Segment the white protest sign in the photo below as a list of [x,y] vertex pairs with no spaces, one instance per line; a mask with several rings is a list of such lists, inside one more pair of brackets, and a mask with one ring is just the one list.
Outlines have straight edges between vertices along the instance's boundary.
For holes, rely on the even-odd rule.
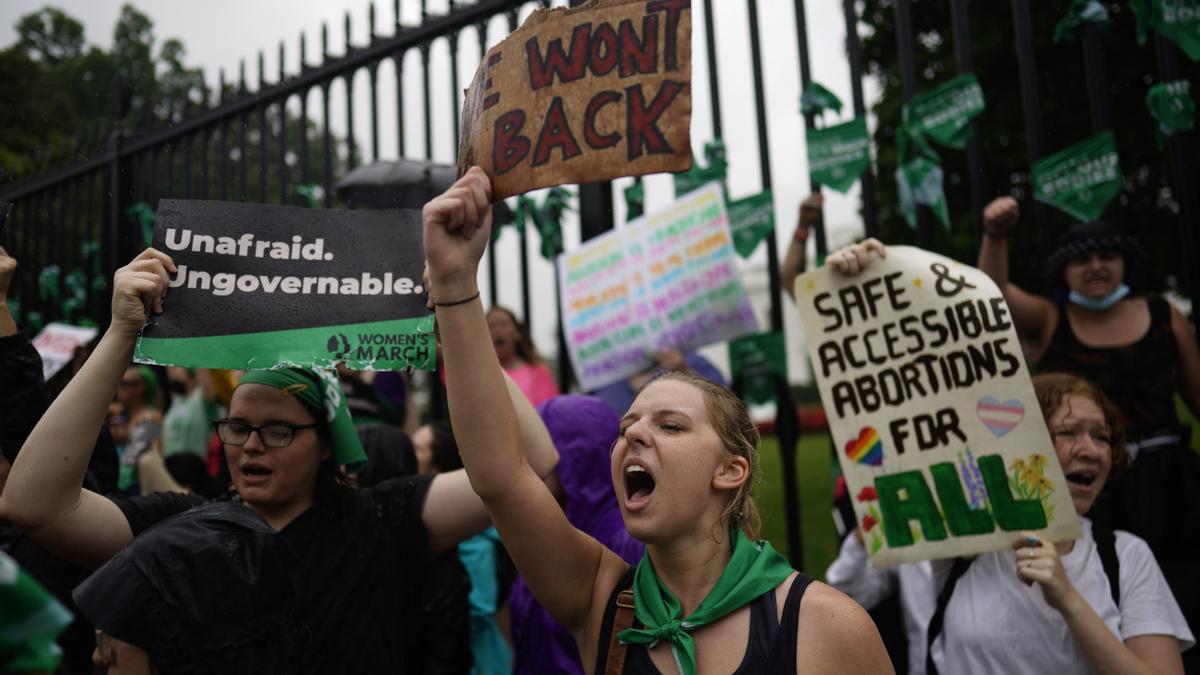
[[884,260],[875,259],[861,275],[844,276],[826,265],[797,279],[796,297],[811,358],[838,455],[865,542],[875,564],[880,565],[965,555],[1010,547],[1018,531],[1033,530],[1054,541],[1078,538],[1082,530],[1034,392],[1009,311],[999,289],[985,273],[918,248],[890,247]]
[[59,323],[49,323],[31,342],[42,358],[44,379],[48,381],[67,364],[73,359],[76,349],[89,343],[97,334],[97,328],[80,327]]
[[621,228],[588,241],[576,251],[559,255],[560,303],[571,362],[582,389],[590,391],[628,377],[651,366],[656,349],[672,348],[686,351],[759,331],[757,321],[741,280],[720,185],[713,183],[685,195],[667,208],[646,215]]

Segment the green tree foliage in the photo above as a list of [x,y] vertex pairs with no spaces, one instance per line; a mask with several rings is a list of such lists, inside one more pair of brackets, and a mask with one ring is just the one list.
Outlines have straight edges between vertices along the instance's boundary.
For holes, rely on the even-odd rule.
[[[1155,145],[1154,123],[1143,102],[1148,88],[1159,81],[1153,45],[1137,46],[1135,20],[1123,2],[1106,1],[1112,21],[1104,36],[1109,88],[1125,186],[1113,214],[1142,240],[1152,262],[1153,285],[1177,273],[1185,262],[1177,242],[1176,203],[1172,200],[1166,154]],[[1040,254],[1033,212],[1034,204],[1028,180],[1029,162],[1016,56],[1011,2],[969,2],[975,68],[987,101],[987,109],[979,119],[986,170],[987,198],[1010,193],[1022,201],[1022,223],[1013,236],[1012,274],[1017,282],[1032,288],[1042,287]],[[915,243],[915,236],[901,217],[894,174],[896,163],[895,133],[903,103],[895,29],[894,0],[861,0],[859,13],[867,32],[863,44],[868,71],[877,81],[883,94],[873,110],[878,119],[875,134],[881,230],[886,242]],[[1052,153],[1092,135],[1081,44],[1077,42],[1052,43],[1053,28],[1067,10],[1069,0],[1039,0],[1032,3],[1036,51],[1047,153]],[[949,0],[915,0],[912,5],[919,90],[926,90],[957,75]],[[965,153],[939,148],[945,175],[945,189],[953,225],[950,234],[934,227],[935,249],[972,264],[976,256],[976,221],[971,211]],[[1184,73],[1193,83],[1200,82],[1198,65],[1182,58]],[[1054,233],[1060,232],[1072,222],[1067,215],[1052,213]]]

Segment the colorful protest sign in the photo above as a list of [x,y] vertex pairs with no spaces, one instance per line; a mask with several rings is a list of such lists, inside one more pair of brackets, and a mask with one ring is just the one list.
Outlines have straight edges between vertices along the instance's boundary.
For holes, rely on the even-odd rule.
[[807,150],[810,176],[812,181],[843,193],[847,192],[870,163],[869,136],[865,118],[857,118],[846,123],[807,131]]
[[691,13],[689,0],[595,0],[577,8],[537,9],[517,31],[487,52],[465,96],[461,118],[460,173],[479,164],[492,180],[493,200],[561,184],[607,180],[623,176],[686,170],[691,166],[690,124],[691,108]]
[[864,540],[876,565],[958,556],[1008,548],[1021,530],[1037,531],[1053,542],[1080,537],[1081,529],[1023,359],[1021,345],[1002,293],[985,273],[917,248],[896,246],[859,276],[846,276],[824,266],[797,279],[796,298],[821,397]]
[[1151,30],[1156,31],[1173,42],[1193,61],[1200,60],[1200,4],[1195,0],[1130,0],[1130,7],[1137,19],[1138,40],[1140,45],[1145,43]]
[[940,145],[960,150],[965,148],[970,131],[970,121],[985,110],[985,103],[981,87],[973,74],[965,74],[957,77],[927,92],[917,94],[902,107],[902,122],[918,133],[925,135]]
[[714,182],[677,200],[674,204],[593,239],[576,250],[558,257],[561,312],[571,362],[582,389],[589,391],[623,379],[652,366],[654,353],[662,347],[686,351],[758,331],[757,321],[740,278],[720,185]]
[[1196,105],[1190,94],[1190,82],[1185,79],[1171,82],[1157,84],[1149,89],[1146,99],[1146,106],[1157,123],[1156,133],[1161,146],[1162,141],[1176,133],[1193,129],[1195,125]]
[[82,327],[59,323],[49,323],[39,332],[31,343],[41,357],[43,366],[43,378],[48,381],[73,359],[77,349],[90,343],[96,337],[98,330],[94,327]]
[[1122,176],[1114,137],[1111,131],[1106,131],[1040,160],[1032,166],[1031,175],[1035,198],[1056,208],[1082,221],[1094,221],[1102,215],[1108,203],[1121,192]]
[[152,317],[140,336],[135,351],[136,362],[230,369],[258,369],[289,365],[331,366],[340,361],[355,370],[433,369],[436,357],[432,315],[426,308],[422,284],[423,253],[419,211],[325,210],[252,204],[175,200],[161,200],[154,232],[154,246],[170,255],[179,269],[169,285],[163,314]]
[[786,383],[787,373],[786,349],[783,334],[776,332],[765,332],[746,336],[730,341],[729,346],[730,363],[734,382],[741,384],[743,397],[747,402],[761,404],[775,401],[777,396],[776,382],[782,377]]
[[774,230],[774,208],[772,194],[769,190],[758,194],[738,200],[730,200],[727,205],[730,224],[735,249],[742,258],[750,257],[761,241]]

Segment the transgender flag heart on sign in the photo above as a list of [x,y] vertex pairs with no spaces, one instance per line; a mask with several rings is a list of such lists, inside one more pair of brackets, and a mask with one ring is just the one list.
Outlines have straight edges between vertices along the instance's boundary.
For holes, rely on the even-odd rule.
[[1025,411],[1024,405],[1018,399],[1012,399],[1002,402],[991,396],[986,396],[977,402],[977,413],[980,419],[996,437],[1002,437],[1018,425],[1023,418]]

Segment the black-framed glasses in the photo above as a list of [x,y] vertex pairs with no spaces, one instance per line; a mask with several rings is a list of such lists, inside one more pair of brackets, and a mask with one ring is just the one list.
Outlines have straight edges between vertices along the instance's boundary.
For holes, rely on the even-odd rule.
[[247,442],[251,433],[257,432],[261,441],[264,446],[276,448],[287,447],[293,442],[296,431],[311,428],[317,428],[319,424],[298,425],[280,422],[273,422],[259,426],[255,426],[236,420],[223,419],[215,422],[214,427],[221,441],[230,445],[240,446]]

